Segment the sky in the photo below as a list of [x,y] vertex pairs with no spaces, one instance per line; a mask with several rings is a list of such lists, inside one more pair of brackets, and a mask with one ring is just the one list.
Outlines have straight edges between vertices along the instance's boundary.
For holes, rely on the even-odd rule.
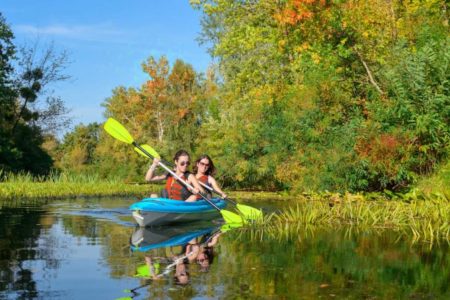
[[140,65],[150,56],[158,57],[165,55],[172,64],[178,58],[192,65],[197,72],[205,72],[212,60],[207,53],[207,47],[199,45],[196,39],[201,31],[200,22],[201,14],[190,6],[188,0],[87,0],[68,1],[46,0],[0,0],[0,11],[15,35],[15,45],[33,45],[37,40],[42,47],[53,43],[58,52],[64,50],[68,52],[70,63],[65,71],[72,79],[52,86],[55,95],[60,96],[71,111],[70,115],[73,119],[73,126],[81,123],[100,122],[104,120],[101,104],[104,100],[112,95],[112,90],[117,86],[138,87],[148,79]]

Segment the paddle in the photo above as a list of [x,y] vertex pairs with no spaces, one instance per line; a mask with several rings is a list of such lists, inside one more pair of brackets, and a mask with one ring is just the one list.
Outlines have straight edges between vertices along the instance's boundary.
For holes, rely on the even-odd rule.
[[[123,125],[113,118],[110,118],[105,122],[104,127],[105,131],[118,140],[128,144],[130,144],[149,157],[153,157],[146,149],[140,146],[133,138]],[[206,197],[201,193],[199,193],[202,198],[206,201],[213,207],[220,212],[222,216],[226,223],[243,223],[242,218],[238,215],[232,212],[222,209],[218,207]],[[175,178],[180,182],[190,189],[194,189],[190,184],[183,180],[174,172],[166,166],[160,161],[158,164],[168,172]],[[155,155],[154,157],[158,157],[160,155]]]
[[[256,208],[249,206],[237,203],[229,198],[225,198],[221,197],[221,198],[230,202],[235,205],[242,215],[248,220],[261,221],[263,217],[262,211]],[[153,155],[149,156],[144,153],[137,148],[135,148],[136,152],[137,152],[145,157],[150,158],[155,157],[160,158],[160,155],[149,145],[145,144],[140,146],[146,150]],[[199,181],[199,182],[203,187],[216,194],[221,195],[218,191],[204,183]],[[164,160],[164,162],[170,166],[172,164]]]

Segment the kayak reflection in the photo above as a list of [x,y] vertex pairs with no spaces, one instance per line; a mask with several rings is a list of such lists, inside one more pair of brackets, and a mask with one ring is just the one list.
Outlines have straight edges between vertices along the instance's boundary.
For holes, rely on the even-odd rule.
[[[207,272],[215,257],[214,247],[218,242],[219,238],[222,233],[221,226],[207,227],[206,228],[190,226],[186,227],[136,228],[131,238],[131,251],[146,252],[145,259],[145,264],[138,268],[136,276],[156,280],[171,272],[174,268],[174,283],[180,285],[185,285],[189,283],[189,269],[198,264],[199,272]],[[163,270],[162,265],[167,265]]]
[[[145,252],[144,264],[137,267],[137,271],[135,276],[144,280],[143,284],[133,289],[125,290],[126,293],[132,293],[131,297],[118,298],[121,299],[132,299],[139,295],[140,290],[152,284],[152,282],[159,281],[167,276],[175,285],[184,286],[188,285],[190,281],[190,271],[197,272],[208,272],[211,265],[215,259],[215,253],[214,248],[218,243],[221,235],[229,230],[243,226],[240,224],[227,224],[211,227],[209,222],[195,225],[191,224],[186,226],[172,227],[156,227],[150,228],[136,227],[130,239],[131,249],[136,254]],[[172,278],[167,275],[173,274]]]
[[192,240],[202,236],[206,236],[212,232],[220,230],[220,226],[212,226],[207,227],[199,225],[197,226],[180,226],[150,227],[137,227],[133,233],[131,239],[131,250],[134,251],[146,252],[155,249],[187,245]]

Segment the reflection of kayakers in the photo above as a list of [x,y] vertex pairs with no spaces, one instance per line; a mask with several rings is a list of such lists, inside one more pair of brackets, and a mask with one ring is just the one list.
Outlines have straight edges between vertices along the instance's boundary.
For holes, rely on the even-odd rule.
[[176,284],[181,285],[185,285],[189,283],[189,273],[187,270],[187,265],[185,260],[183,259],[184,260],[179,260],[177,264],[176,263],[174,278]]
[[191,240],[186,246],[186,254],[191,254],[187,256],[190,263],[195,261],[200,267],[202,272],[206,272],[209,270],[209,266],[213,263],[214,257],[214,246],[216,245],[221,234],[220,231],[210,235],[204,236],[199,242],[195,239]]
[[152,257],[150,256],[145,256],[145,259],[146,265],[148,269],[148,277],[154,280],[157,280],[161,278],[162,277],[158,276],[160,273],[160,260],[158,259],[152,259]]
[[[152,251],[159,249],[158,252],[146,253],[145,258],[145,264],[138,267],[136,276],[145,279],[145,284],[126,291],[133,294],[129,299],[133,298],[139,294],[136,291],[149,285],[154,281],[162,278],[173,272],[174,283],[183,286],[189,284],[190,280],[189,268],[196,263],[200,266],[200,271],[207,272],[214,259],[214,246],[217,245],[220,235],[231,228],[222,226],[220,227],[210,228],[206,230],[197,230],[198,234],[191,235],[187,238],[184,238],[182,243],[179,242],[173,243],[169,246],[152,248]],[[133,233],[132,241],[137,239]],[[142,241],[143,237],[141,233],[139,240]],[[165,264],[165,268],[161,267]]]
[[[170,261],[170,260],[158,257],[154,258],[146,254],[145,259],[146,264],[145,266],[148,273],[144,271],[146,276],[144,276],[155,280],[161,279],[163,274],[161,272],[160,264],[165,261],[166,262]],[[172,257],[175,264],[175,271],[174,275],[175,283],[181,285],[185,285],[189,283],[189,272],[187,271],[186,260],[184,257],[180,256],[181,257]]]
[[155,158],[145,177],[146,181],[151,182],[166,180],[166,186],[162,193],[162,198],[169,198],[175,200],[183,200],[189,202],[193,202],[197,200],[197,194],[204,191],[203,190],[195,176],[187,171],[190,161],[190,157],[188,152],[184,150],[179,150],[174,157],[175,168],[174,171],[180,178],[195,188],[189,192],[188,188],[184,184],[180,182],[169,173],[161,175],[155,175],[155,171],[160,159]]
[[[208,155],[204,154],[199,157],[195,162],[193,168],[193,172],[198,181],[199,181],[219,192],[224,199],[228,196],[221,190],[213,176],[214,176],[216,170],[213,162]],[[197,199],[201,199],[201,195],[197,195]],[[207,191],[210,196],[211,193]]]
[[[175,283],[181,285],[185,285],[189,283],[189,273],[187,270],[187,265],[189,256],[192,256],[192,253],[187,253],[186,255],[182,254],[173,256],[171,258],[159,257],[152,257],[149,255],[145,255],[145,265],[138,267],[137,273],[136,277],[142,277],[154,280],[158,280],[162,278],[171,268],[175,267],[174,277]],[[168,264],[164,270],[161,270],[161,264]]]

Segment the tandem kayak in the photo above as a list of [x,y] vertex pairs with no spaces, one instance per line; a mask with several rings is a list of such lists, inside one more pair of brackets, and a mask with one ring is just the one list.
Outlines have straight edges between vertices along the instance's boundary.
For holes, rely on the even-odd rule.
[[[132,210],[132,215],[140,227],[166,225],[174,223],[180,223],[204,220],[208,220],[220,218],[222,215],[205,200],[201,200],[194,202],[187,202],[162,198],[145,198],[139,202],[132,204],[129,209]],[[226,208],[226,202],[221,199],[212,199],[211,202],[221,209]]]
[[162,248],[180,246],[184,246],[193,239],[202,236],[207,235],[220,228],[219,226],[211,227],[205,227],[195,228],[183,226],[183,227],[165,226],[167,227],[145,227],[147,228],[140,227],[135,230],[130,240],[131,244],[131,251],[137,251],[144,252],[155,249]]

